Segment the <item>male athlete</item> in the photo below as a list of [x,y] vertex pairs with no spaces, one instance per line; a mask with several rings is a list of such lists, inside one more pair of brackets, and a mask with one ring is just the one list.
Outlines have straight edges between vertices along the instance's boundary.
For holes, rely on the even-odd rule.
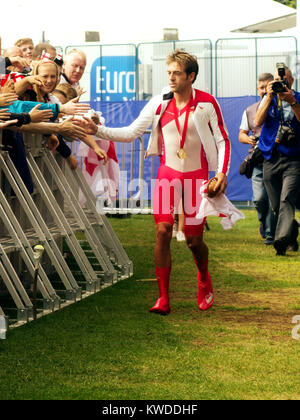
[[214,97],[207,93],[194,89],[191,85],[195,82],[198,72],[197,58],[181,50],[177,50],[167,57],[169,93],[156,96],[151,99],[141,112],[139,116],[130,126],[122,128],[112,128],[97,126],[87,119],[82,123],[90,134],[96,134],[99,138],[115,141],[130,142],[142,135],[152,124],[152,130],[146,156],[160,155],[161,163],[158,171],[153,200],[153,210],[156,226],[156,241],[154,253],[156,274],[160,296],[149,312],[165,315],[170,312],[169,289],[171,266],[170,243],[172,236],[172,228],[174,221],[174,214],[182,197],[185,218],[184,232],[187,244],[191,251],[198,270],[198,306],[200,310],[207,310],[212,306],[214,297],[212,283],[208,268],[208,248],[203,239],[205,220],[196,219],[201,200],[199,191],[203,180],[207,180],[209,171],[215,171],[217,180],[215,190],[220,194],[226,190],[231,148],[227,132],[220,108]]

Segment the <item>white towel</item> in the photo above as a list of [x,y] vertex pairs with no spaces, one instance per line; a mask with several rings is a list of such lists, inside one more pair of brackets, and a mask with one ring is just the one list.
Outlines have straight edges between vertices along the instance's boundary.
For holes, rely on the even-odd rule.
[[214,215],[222,218],[221,223],[224,230],[228,230],[232,228],[236,222],[240,219],[245,219],[245,215],[237,209],[223,193],[215,197],[211,198],[207,197],[207,189],[208,179],[201,184],[200,192],[202,199],[200,206],[199,211],[196,217],[203,220],[206,216]]

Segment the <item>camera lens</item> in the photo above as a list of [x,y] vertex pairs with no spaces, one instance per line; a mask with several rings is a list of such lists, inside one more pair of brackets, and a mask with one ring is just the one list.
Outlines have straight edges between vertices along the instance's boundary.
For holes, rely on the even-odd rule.
[[278,93],[286,92],[287,91],[284,83],[280,81],[278,81],[273,83],[273,92],[277,94]]

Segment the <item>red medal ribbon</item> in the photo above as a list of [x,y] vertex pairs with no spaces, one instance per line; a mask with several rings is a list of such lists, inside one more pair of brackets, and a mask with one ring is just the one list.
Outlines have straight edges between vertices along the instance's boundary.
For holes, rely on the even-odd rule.
[[184,147],[185,142],[186,138],[188,123],[189,116],[190,110],[193,100],[192,95],[187,105],[187,107],[185,119],[184,126],[182,134],[181,133],[180,127],[177,110],[175,98],[174,97],[172,103],[173,107],[173,111],[178,132],[181,138],[180,143],[180,149],[183,149]]

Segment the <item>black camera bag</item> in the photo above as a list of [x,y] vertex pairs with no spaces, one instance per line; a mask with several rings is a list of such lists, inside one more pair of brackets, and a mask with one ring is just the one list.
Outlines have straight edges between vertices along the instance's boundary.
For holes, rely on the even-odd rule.
[[260,149],[256,146],[255,146],[243,161],[240,166],[240,175],[245,175],[249,180],[252,176],[254,167],[263,163],[264,157]]

